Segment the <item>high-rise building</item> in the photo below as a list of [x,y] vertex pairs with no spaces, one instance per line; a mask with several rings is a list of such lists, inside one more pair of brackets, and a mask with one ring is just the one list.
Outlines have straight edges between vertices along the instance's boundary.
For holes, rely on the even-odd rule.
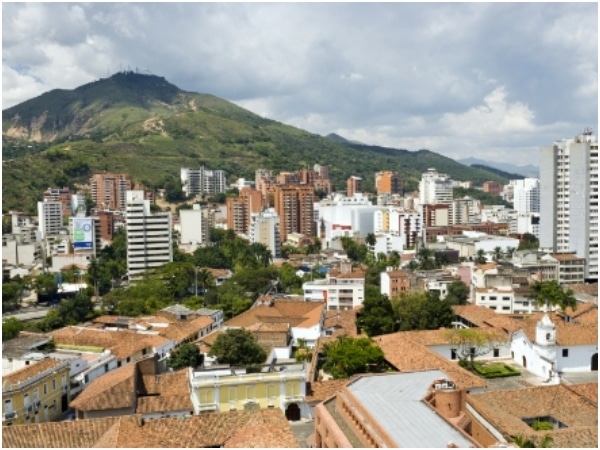
[[210,228],[214,226],[214,215],[208,207],[203,207],[199,204],[194,204],[192,209],[183,209],[179,211],[180,217],[181,235],[180,240],[181,246],[189,247],[189,251],[194,251],[198,246],[207,242],[209,237]]
[[181,180],[183,192],[187,195],[199,195],[204,194],[213,195],[219,193],[224,193],[226,190],[226,173],[222,170],[208,170],[203,165],[200,169],[181,168]]
[[99,210],[124,210],[126,202],[126,192],[132,188],[132,183],[127,174],[104,173],[93,175],[90,180],[92,199]]
[[363,189],[362,182],[362,178],[355,176],[350,176],[347,180],[347,196],[350,197],[354,196],[355,193],[362,193]]
[[450,204],[452,203],[453,197],[453,191],[452,182],[449,176],[445,174],[439,174],[436,169],[431,168],[422,174],[422,178],[419,184],[419,197],[421,205]]
[[150,200],[144,200],[144,191],[126,191],[126,226],[127,248],[127,271],[130,279],[138,277],[144,270],[155,268],[172,261],[173,257],[171,225],[172,225],[170,212],[164,213],[150,213]]
[[586,259],[585,279],[591,281],[597,281],[598,277],[598,144],[597,139],[590,130],[585,130],[584,133],[574,138],[557,141],[551,146],[542,147],[540,151],[540,187],[541,191],[540,208],[540,247],[558,253],[575,252],[578,257]]
[[256,214],[261,212],[263,207],[263,198],[261,192],[254,189],[246,188],[241,190],[238,197],[229,197],[226,199],[227,217],[227,229],[233,229],[236,233],[243,234],[248,234],[250,229],[251,221],[251,215]]
[[540,212],[540,180],[537,178],[526,178],[522,180],[511,180],[509,184],[513,186],[513,200],[514,208],[519,214],[536,213]]
[[41,239],[44,239],[49,236],[58,235],[60,230],[63,226],[63,222],[62,203],[59,201],[44,201],[42,202],[38,202],[38,212],[39,230]]
[[251,242],[264,244],[270,250],[273,257],[280,257],[281,253],[281,240],[279,222],[279,218],[274,209],[269,209],[265,211],[257,214],[252,214],[250,231],[249,235],[250,235]]
[[72,216],[72,196],[69,187],[57,188],[53,188],[49,187],[43,194],[43,201],[60,201],[62,205],[63,216],[68,217]]
[[399,172],[391,171],[383,171],[375,173],[375,182],[377,193],[378,195],[386,193],[391,194],[402,194],[402,178]]
[[282,242],[286,242],[288,234],[293,233],[300,233],[306,236],[315,236],[314,205],[313,186],[293,185],[276,186],[274,198],[275,204],[275,209],[280,219],[280,229]]

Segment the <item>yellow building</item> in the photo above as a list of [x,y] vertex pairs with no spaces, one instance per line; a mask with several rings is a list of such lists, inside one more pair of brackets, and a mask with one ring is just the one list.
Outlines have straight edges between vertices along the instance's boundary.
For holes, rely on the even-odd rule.
[[261,366],[258,373],[248,373],[246,368],[209,368],[199,371],[195,371],[190,368],[190,381],[192,396],[192,401],[196,414],[240,410],[254,410],[266,408],[278,408],[284,411],[288,420],[298,420],[302,417],[310,417],[310,412],[305,400],[306,392],[306,366],[303,362],[289,364],[274,364]]
[[2,393],[3,403],[2,426],[17,424],[48,422],[59,418],[68,408],[70,392],[69,387],[69,362],[48,358],[39,362],[29,365],[2,377]]

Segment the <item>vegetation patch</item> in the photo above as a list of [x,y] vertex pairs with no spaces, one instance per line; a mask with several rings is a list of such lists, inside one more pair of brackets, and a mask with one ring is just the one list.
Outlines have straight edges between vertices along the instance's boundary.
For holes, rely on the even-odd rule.
[[[495,378],[515,376],[521,375],[519,371],[508,365],[501,363],[489,363],[473,362],[473,371],[479,375],[485,378]],[[462,367],[468,368],[468,364],[461,364]]]
[[82,346],[63,344],[56,344],[56,348],[58,349],[65,350],[69,350],[87,352],[100,353],[104,351],[104,348],[100,347],[90,346]]

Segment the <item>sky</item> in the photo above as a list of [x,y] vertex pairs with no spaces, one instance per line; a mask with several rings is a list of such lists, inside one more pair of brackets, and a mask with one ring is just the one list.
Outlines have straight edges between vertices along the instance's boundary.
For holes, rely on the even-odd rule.
[[9,107],[56,88],[70,89],[126,69],[162,76],[183,90],[216,95],[260,115],[322,135],[333,133],[367,144],[412,150],[428,149],[455,159],[474,157],[490,161],[538,165],[539,147],[580,134],[586,126],[598,133],[598,3],[188,3],[131,3],[2,3],[2,109]]

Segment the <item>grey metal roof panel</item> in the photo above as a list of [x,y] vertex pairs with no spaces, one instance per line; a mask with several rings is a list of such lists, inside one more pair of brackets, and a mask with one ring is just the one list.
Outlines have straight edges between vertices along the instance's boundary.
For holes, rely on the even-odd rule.
[[448,423],[427,405],[422,400],[425,396],[430,385],[436,380],[442,378],[449,378],[442,372],[438,370],[431,371],[391,374],[363,377],[348,386],[353,395],[357,398],[379,424],[394,440],[399,447],[426,448],[445,448],[451,442],[461,447],[470,447],[473,443]]

